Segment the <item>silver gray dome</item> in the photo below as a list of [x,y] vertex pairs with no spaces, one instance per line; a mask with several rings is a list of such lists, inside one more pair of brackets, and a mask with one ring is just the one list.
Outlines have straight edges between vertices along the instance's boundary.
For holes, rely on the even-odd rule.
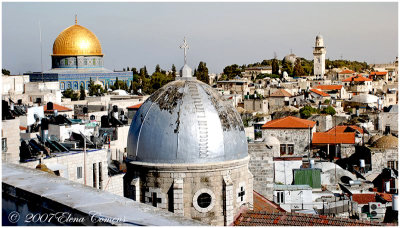
[[154,163],[200,163],[219,162],[240,159],[248,156],[247,141],[240,116],[232,105],[224,100],[217,92],[208,85],[192,78],[194,80],[179,80],[171,82],[158,90],[145,101],[133,118],[128,135],[128,145],[127,150],[128,160],[140,161]]

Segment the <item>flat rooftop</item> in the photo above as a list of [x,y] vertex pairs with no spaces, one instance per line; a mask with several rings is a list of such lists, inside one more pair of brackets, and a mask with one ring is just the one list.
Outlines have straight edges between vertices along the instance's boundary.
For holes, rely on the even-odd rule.
[[[173,213],[123,197],[77,183],[68,180],[42,171],[26,168],[15,164],[3,163],[2,168],[2,174],[3,198],[7,195],[22,201],[34,202],[49,210],[75,211],[81,215],[90,215],[95,212],[106,218],[124,218],[123,220],[115,225],[137,225],[160,226],[193,226],[206,225],[197,221],[176,215]],[[3,213],[8,209],[3,208]],[[54,208],[48,208],[56,205],[58,205]]]

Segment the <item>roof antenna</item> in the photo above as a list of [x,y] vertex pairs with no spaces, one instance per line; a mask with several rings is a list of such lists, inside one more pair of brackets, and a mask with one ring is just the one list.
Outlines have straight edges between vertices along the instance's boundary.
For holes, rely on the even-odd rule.
[[75,14],[75,25],[77,25],[77,14]]

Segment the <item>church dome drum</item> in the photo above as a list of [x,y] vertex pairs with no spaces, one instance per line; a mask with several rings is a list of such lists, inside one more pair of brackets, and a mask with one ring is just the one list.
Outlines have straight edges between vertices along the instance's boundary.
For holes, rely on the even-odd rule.
[[248,156],[247,142],[242,121],[238,113],[231,104],[223,100],[222,96],[208,85],[193,78],[190,80],[178,80],[169,83],[151,95],[136,113],[129,130],[127,154],[129,160],[153,163],[186,164],[199,164],[228,161],[244,158]]

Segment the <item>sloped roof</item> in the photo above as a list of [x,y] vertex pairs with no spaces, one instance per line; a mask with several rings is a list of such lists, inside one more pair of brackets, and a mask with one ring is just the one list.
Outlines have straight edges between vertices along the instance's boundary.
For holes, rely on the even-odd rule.
[[383,76],[387,74],[389,72],[371,72],[369,75],[369,76],[373,76],[378,75]]
[[341,133],[350,132],[359,131],[357,132],[363,133],[363,129],[355,125],[340,125],[342,126],[337,126],[333,128],[329,129],[331,130],[326,131],[326,133]]
[[392,194],[384,193],[376,193],[381,197],[386,201],[389,202],[392,202]]
[[139,109],[143,103],[144,102],[141,103],[127,107],[127,109]]
[[357,76],[352,76],[347,78],[341,81],[344,82],[348,82],[355,81],[359,82],[368,81],[372,81],[372,79],[367,78],[361,75],[355,75]]
[[311,129],[316,123],[316,122],[299,118],[291,116],[286,117],[274,120],[268,122],[262,126],[262,129],[306,129],[310,127]]
[[359,204],[368,204],[370,202],[376,202],[376,198],[375,193],[371,194],[353,194],[352,196],[352,200],[358,203]]
[[326,97],[330,97],[330,95],[317,89],[310,89],[310,91],[315,93],[321,96]]
[[19,126],[19,128],[21,131],[26,130],[27,130],[27,127],[21,126]]
[[64,106],[63,106],[53,103],[53,108],[52,110],[48,110],[47,107],[47,103],[44,107],[44,112],[54,112],[54,110],[57,110],[59,112],[63,112],[72,111],[72,109],[68,108]]
[[350,70],[344,70],[338,73],[341,74],[351,74],[356,73],[354,71]]
[[255,191],[253,191],[253,210],[256,211],[264,211],[273,213],[276,212],[285,212],[285,210],[283,209],[278,205],[271,201],[267,199],[263,196]]
[[323,215],[316,215],[297,213],[290,213],[284,212],[274,213],[262,211],[248,211],[243,213],[234,221],[233,225],[236,226],[384,226],[389,224],[374,222],[366,221],[350,219],[338,217],[331,217]]
[[286,91],[287,90],[282,89],[278,89],[278,90],[271,94],[270,97],[292,97],[293,95]]
[[312,144],[355,144],[355,133],[333,133],[319,132],[315,132],[314,134],[313,132]]
[[343,85],[319,85],[315,87],[316,89],[323,90],[338,90],[342,89]]

